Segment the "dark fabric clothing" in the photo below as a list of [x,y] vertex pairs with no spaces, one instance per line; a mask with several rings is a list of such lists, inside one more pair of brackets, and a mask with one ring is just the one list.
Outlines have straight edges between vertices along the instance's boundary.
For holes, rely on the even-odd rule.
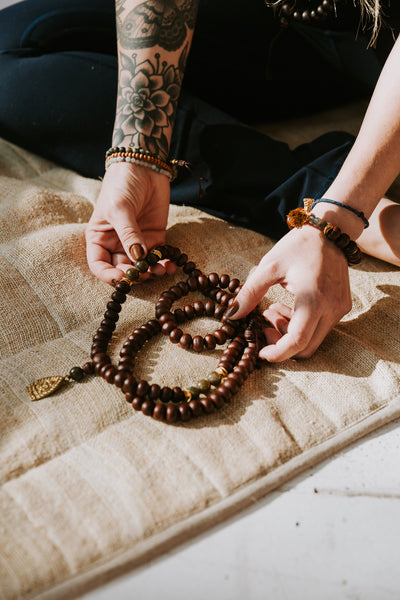
[[[338,104],[371,93],[390,45],[379,52],[367,48],[367,37],[360,35],[356,40],[354,11],[346,12],[336,29],[298,25],[282,30],[262,1],[202,0],[173,133],[170,155],[193,162],[196,174],[206,176],[203,196],[199,199],[197,179],[183,170],[172,187],[171,202],[193,205],[276,238],[286,233],[285,214],[305,196],[317,196],[323,193],[339,169],[351,146],[352,137],[345,133],[331,133],[291,151],[288,146],[253,130],[248,123],[267,118],[291,116]],[[0,136],[86,176],[99,177],[104,174],[104,152],[111,142],[117,90],[117,69],[114,0],[27,0],[0,11]]]

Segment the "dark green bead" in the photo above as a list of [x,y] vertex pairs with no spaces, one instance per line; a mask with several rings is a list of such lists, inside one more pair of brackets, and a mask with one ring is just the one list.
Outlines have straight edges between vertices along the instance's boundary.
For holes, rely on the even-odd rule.
[[196,385],[196,386],[200,392],[206,393],[207,392],[210,390],[211,384],[210,382],[204,379],[201,379]]
[[214,371],[215,372],[211,372],[207,377],[208,382],[209,381],[211,385],[215,385],[214,386],[219,384],[221,380],[221,375],[217,373]]
[[160,260],[158,256],[156,254],[150,253],[147,256],[146,260],[147,262],[150,266],[154,266]]
[[138,260],[135,265],[135,268],[141,273],[145,273],[148,269],[149,265],[147,261],[145,260]]
[[200,391],[197,387],[193,386],[192,386],[188,388],[188,390],[193,398],[197,398],[199,396],[200,392]]
[[139,270],[136,268],[131,268],[126,271],[126,276],[129,280],[133,281],[137,281],[139,278]]
[[73,367],[72,367],[69,373],[69,377],[74,380],[76,381],[80,381],[82,380],[84,376],[84,372],[81,367],[75,366]]

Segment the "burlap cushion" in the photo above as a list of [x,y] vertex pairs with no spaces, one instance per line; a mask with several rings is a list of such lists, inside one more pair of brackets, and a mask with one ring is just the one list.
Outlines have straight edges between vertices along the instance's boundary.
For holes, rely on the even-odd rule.
[[[173,427],[134,412],[120,391],[97,377],[64,388],[50,398],[31,403],[25,385],[42,376],[68,373],[71,366],[86,362],[93,333],[101,320],[111,289],[93,276],[86,265],[84,231],[101,184],[59,168],[5,142],[0,142],[0,244],[1,462],[0,586],[3,599],[70,598],[164,551],[237,511],[300,471],[389,420],[400,416],[399,388],[400,270],[369,257],[351,271],[353,310],[334,330],[311,360],[264,366],[249,378],[233,401],[218,413]],[[171,207],[168,241],[186,251],[204,272],[226,272],[243,280],[273,243],[262,236],[236,227],[189,208]],[[200,355],[184,351],[160,335],[143,352],[137,366],[137,374],[153,382],[185,386],[199,379],[215,367],[220,350]],[[154,315],[154,300],[172,281],[162,280],[141,285],[125,304],[117,330],[115,350],[132,329]],[[213,324],[202,318],[187,328],[207,332]],[[284,291],[275,285],[264,302],[285,298]]]

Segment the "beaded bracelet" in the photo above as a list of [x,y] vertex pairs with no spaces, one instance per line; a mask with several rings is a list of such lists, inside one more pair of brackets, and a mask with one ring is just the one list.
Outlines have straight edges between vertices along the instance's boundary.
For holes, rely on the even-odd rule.
[[364,229],[369,227],[369,222],[362,211],[358,211],[358,210],[344,203],[337,201],[325,198],[320,198],[315,200],[314,198],[311,206],[311,210],[319,203],[323,202],[333,204],[341,207],[352,212],[363,221],[364,225]]
[[176,165],[181,161],[165,161],[157,154],[153,154],[140,147],[131,148],[119,147],[112,147],[106,152],[105,159],[105,168],[108,169],[110,165],[116,162],[129,162],[152,169],[153,170],[167,176],[170,181],[173,181],[176,177]]
[[354,241],[346,234],[341,232],[340,228],[331,224],[302,208],[296,208],[289,212],[287,216],[287,223],[290,229],[295,228],[301,228],[304,224],[308,224],[319,229],[327,239],[335,243],[335,244],[344,254],[349,265],[357,264],[361,262],[362,256],[360,249]]

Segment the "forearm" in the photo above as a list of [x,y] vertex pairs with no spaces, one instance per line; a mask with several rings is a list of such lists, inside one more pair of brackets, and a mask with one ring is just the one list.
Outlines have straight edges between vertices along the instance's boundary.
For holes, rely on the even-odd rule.
[[[340,201],[364,212],[367,218],[371,215],[378,203],[400,171],[400,37],[394,46],[381,74],[359,133],[353,147],[337,177],[324,195],[328,198]],[[337,224],[353,238],[357,238],[363,230],[363,225],[360,219],[346,210],[321,203],[314,212]]]
[[119,70],[117,103],[113,137],[113,145],[139,147],[167,158],[187,57],[192,39],[199,0],[187,0],[183,2],[175,2],[168,0],[141,1],[137,0],[116,0],[117,34]]

